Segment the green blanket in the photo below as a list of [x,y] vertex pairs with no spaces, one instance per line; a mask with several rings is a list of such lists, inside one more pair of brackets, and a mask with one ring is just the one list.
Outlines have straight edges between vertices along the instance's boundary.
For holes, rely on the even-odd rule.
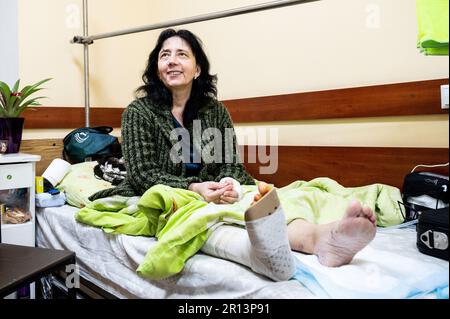
[[[187,260],[201,248],[212,231],[218,226],[225,223],[240,225],[244,225],[244,212],[251,203],[257,190],[257,186],[243,186],[244,196],[241,201],[232,205],[220,205],[204,202],[199,194],[187,190],[173,188],[163,185],[156,185],[144,193],[142,197],[127,197],[115,196],[96,200],[76,213],[76,221],[101,228],[107,233],[141,236],[155,236],[158,240],[156,244],[150,248],[137,271],[140,275],[153,279],[163,279],[178,273],[182,270]],[[297,218],[302,218],[315,223],[328,223],[339,219],[344,215],[346,206],[354,198],[371,207],[376,213],[378,226],[389,226],[401,223],[403,219],[398,204],[401,199],[399,189],[390,186],[377,184],[355,188],[345,188],[329,178],[318,178],[308,182],[298,181],[277,190],[286,215],[287,223]]]

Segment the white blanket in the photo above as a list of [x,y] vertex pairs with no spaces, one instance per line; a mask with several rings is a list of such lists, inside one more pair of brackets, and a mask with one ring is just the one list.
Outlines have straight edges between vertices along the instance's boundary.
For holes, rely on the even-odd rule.
[[[297,272],[292,280],[298,280],[311,290],[317,297],[324,298],[417,298],[421,297],[432,298],[448,298],[449,274],[449,262],[420,253],[416,247],[416,232],[414,227],[405,229],[379,229],[374,240],[366,247],[358,253],[350,264],[334,268],[321,265],[316,256],[293,252],[297,260]],[[248,242],[246,230],[231,226],[221,226],[215,231],[202,249],[206,253],[223,258],[250,265],[248,254]]]
[[114,235],[105,233],[102,229],[82,224],[75,221],[74,214],[79,209],[67,206],[38,209],[37,214],[37,246],[59,249],[68,249],[75,252],[81,276],[103,289],[119,298],[151,298],[155,299],[168,298],[186,299],[191,298],[214,299],[218,298],[223,299],[245,298],[254,299],[284,299],[316,298],[313,294],[298,281],[275,282],[253,272],[245,266],[233,262],[199,253],[188,260],[185,267],[181,273],[164,280],[154,281],[138,276],[136,270],[150,247],[155,244],[155,239],[141,236]]

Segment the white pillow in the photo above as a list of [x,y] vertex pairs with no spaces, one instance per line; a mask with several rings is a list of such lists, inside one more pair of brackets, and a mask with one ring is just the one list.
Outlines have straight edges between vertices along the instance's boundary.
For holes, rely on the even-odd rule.
[[89,197],[98,191],[114,187],[112,184],[102,179],[95,177],[93,169],[98,164],[95,160],[90,162],[85,162],[71,165],[70,170],[65,176],[61,182],[57,187],[60,191],[65,191],[67,203],[73,206],[81,208],[90,203]]

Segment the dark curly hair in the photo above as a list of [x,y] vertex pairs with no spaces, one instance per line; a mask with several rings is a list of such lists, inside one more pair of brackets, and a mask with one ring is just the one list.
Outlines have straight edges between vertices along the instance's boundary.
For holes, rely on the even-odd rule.
[[189,45],[201,70],[200,75],[193,83],[190,97],[186,105],[183,115],[184,126],[190,124],[197,116],[199,109],[205,105],[212,99],[217,99],[217,76],[209,74],[210,68],[210,64],[206,55],[203,49],[201,40],[191,32],[187,30],[166,29],[160,34],[156,45],[149,55],[148,62],[142,78],[145,84],[139,87],[136,91],[137,96],[145,96],[149,97],[157,102],[172,105],[173,101],[171,92],[163,83],[158,76],[158,57],[164,41],[172,37],[177,36],[185,40]]

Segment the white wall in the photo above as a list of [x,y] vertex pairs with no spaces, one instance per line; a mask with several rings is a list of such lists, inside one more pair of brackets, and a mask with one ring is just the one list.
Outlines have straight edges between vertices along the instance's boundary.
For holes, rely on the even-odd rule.
[[[204,41],[210,56],[213,69],[219,76],[219,88],[220,96],[225,99],[292,93],[350,87],[448,77],[448,57],[425,57],[416,49],[417,23],[414,0],[322,0],[317,2],[300,5],[218,20],[188,25],[187,27],[198,34]],[[154,2],[160,3],[161,9],[159,17],[161,21],[252,4],[266,2],[258,0],[201,1],[160,0]]]
[[19,76],[18,29],[18,4],[17,0],[0,0],[0,80],[11,86],[15,83]]
[[[449,57],[429,57],[422,55],[416,47],[417,23],[414,0],[322,0],[317,2],[183,26],[197,34],[203,41],[211,62],[213,72],[219,75],[219,99],[229,99],[292,93],[442,78],[449,78]],[[35,81],[47,77],[54,77],[46,94],[50,98],[42,102],[50,106],[80,106],[84,105],[83,90],[83,50],[81,45],[70,44],[69,40],[75,35],[82,34],[81,21],[81,0],[19,0],[20,75],[27,81]],[[448,147],[448,116],[426,117],[409,117],[354,119],[285,123],[279,124],[281,145],[356,145],[438,147]],[[147,57],[160,31],[156,30],[122,37],[98,40],[90,47],[91,67],[91,105],[125,107],[133,98],[133,92],[140,84]],[[127,2],[120,0],[89,0],[89,34],[95,34],[234,8],[268,1],[254,0],[131,0]],[[60,132],[27,131],[25,137],[38,138],[47,134],[65,134]],[[257,123],[263,127],[269,123]]]
[[[20,55],[20,74],[30,82],[49,77],[54,79],[46,84],[48,99],[42,102],[49,106],[84,106],[83,67],[83,46],[79,44],[71,44],[70,40],[76,35],[82,35],[82,0],[19,0],[19,19],[21,27],[19,31]],[[96,41],[90,48],[90,73],[91,105],[96,106],[125,106],[133,97],[133,91],[141,83],[140,78],[148,51],[153,42],[148,33],[143,33],[132,36]],[[89,12],[89,34],[101,33],[149,23],[156,10],[153,1],[141,0],[124,1],[120,0],[89,0],[88,4]]]
[[[448,77],[448,57],[426,57],[416,48],[417,24],[414,0],[322,0],[317,2],[182,26],[191,30],[200,36],[210,57],[213,72],[219,75],[219,94],[221,99],[227,99],[290,93],[431,79]],[[20,73],[26,79],[34,80],[53,76],[52,90],[47,105],[83,105],[83,72],[82,46],[68,43],[74,35],[82,34],[81,15],[81,0],[20,0]],[[90,46],[91,64],[92,105],[97,106],[125,106],[130,102],[134,89],[142,83],[140,78],[148,55],[160,30],[100,40]],[[120,0],[90,0],[89,5],[89,33],[94,34],[106,32],[265,2],[260,0],[154,0],[150,1],[134,0],[127,2]]]

